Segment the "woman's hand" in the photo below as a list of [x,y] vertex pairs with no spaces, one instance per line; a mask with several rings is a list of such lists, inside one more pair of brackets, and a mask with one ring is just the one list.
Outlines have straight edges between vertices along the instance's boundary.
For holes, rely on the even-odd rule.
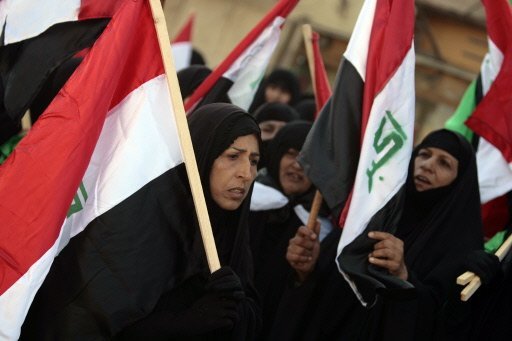
[[320,244],[318,240],[318,236],[320,228],[320,224],[317,222],[313,231],[304,226],[300,226],[295,235],[289,242],[289,245],[287,251],[286,258],[291,266],[291,267],[295,269],[301,282],[303,282],[313,270],[318,259],[320,247]]
[[404,260],[404,254],[403,241],[388,233],[384,232],[373,231],[368,234],[369,237],[378,241],[374,246],[373,252],[369,254],[369,263],[385,268],[393,275],[405,280],[408,278],[408,272]]

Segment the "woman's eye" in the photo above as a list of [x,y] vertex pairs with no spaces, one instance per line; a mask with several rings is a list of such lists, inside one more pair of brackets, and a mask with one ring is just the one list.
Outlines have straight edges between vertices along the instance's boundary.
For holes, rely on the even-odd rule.
[[259,159],[253,159],[250,161],[252,166],[257,166],[259,162]]
[[450,167],[451,169],[451,167],[450,163],[445,160],[441,160],[440,162],[442,166],[449,169]]
[[232,160],[236,160],[238,158],[238,154],[228,154],[228,158]]

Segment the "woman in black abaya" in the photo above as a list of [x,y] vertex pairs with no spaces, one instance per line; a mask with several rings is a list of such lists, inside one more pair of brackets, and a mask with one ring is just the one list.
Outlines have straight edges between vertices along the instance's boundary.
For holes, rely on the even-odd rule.
[[[189,127],[217,248],[221,264],[228,265],[210,275],[203,258],[201,271],[185,280],[180,286],[163,295],[157,304],[155,311],[146,318],[126,329],[123,334],[129,339],[136,339],[140,337],[164,337],[168,339],[246,340],[254,339],[259,322],[259,309],[255,301],[255,293],[252,287],[252,261],[249,249],[247,217],[249,212],[250,196],[259,156],[259,130],[255,120],[242,110],[234,105],[217,103],[204,106],[189,116]],[[196,237],[192,250],[194,254],[203,254],[202,245]]]
[[256,176],[260,142],[258,125],[250,114],[231,104],[218,103],[203,106],[189,117],[189,127],[216,245],[222,267],[213,273],[209,271],[184,164],[178,165],[150,183],[136,193],[135,205],[131,198],[115,207],[116,219],[106,216],[99,218],[97,224],[73,238],[56,259],[31,308],[22,331],[22,339],[33,340],[117,339],[186,340],[253,340],[261,322],[259,307],[252,285],[253,269],[249,248],[247,219],[253,183]]
[[[438,130],[428,135],[413,151],[406,183],[402,190],[405,195],[402,217],[399,222],[394,236],[384,232],[374,232],[368,236],[376,242],[367,255],[369,263],[388,270],[390,274],[411,282],[415,287],[413,296],[396,293],[391,294],[385,289],[380,292],[375,306],[368,310],[363,309],[339,273],[335,262],[336,246],[323,249],[317,264],[319,246],[311,231],[301,229],[290,242],[287,255],[289,261],[305,281],[295,288],[290,288],[286,298],[281,303],[279,315],[273,332],[276,338],[308,340],[312,337],[331,339],[376,340],[432,340],[439,325],[436,318],[447,300],[452,298],[458,289],[455,284],[456,277],[465,271],[466,257],[474,253],[480,253],[483,247],[482,227],[475,157],[471,146],[462,136],[447,130]],[[294,310],[302,310],[303,315],[292,318]],[[291,333],[283,332],[287,328],[295,330]],[[288,321],[293,321],[294,326],[290,328]],[[337,309],[335,314],[331,312],[333,308]]]
[[[288,241],[295,233],[298,227],[306,224],[314,195],[315,189],[303,171],[296,158],[302,146],[311,127],[311,123],[304,121],[295,121],[287,124],[279,131],[269,145],[269,156],[266,174],[257,176],[251,204],[250,224],[251,242],[254,257],[255,271],[255,284],[261,296],[263,315],[263,329],[259,339],[264,340],[267,335],[272,324],[277,304],[284,290],[291,269],[285,258]],[[327,213],[324,209],[320,214],[324,233],[327,234],[332,227]]]

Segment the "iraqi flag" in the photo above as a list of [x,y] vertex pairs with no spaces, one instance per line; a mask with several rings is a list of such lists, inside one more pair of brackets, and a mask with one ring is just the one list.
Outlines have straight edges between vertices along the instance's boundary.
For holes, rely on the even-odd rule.
[[486,203],[512,190],[512,96],[510,96],[510,89],[512,85],[512,37],[509,33],[512,29],[512,19],[511,6],[507,0],[482,0],[486,13],[489,50],[482,63],[479,78],[471,84],[467,90],[455,115],[447,122],[446,126],[451,129],[466,132],[466,136],[471,137],[472,131],[478,135],[477,159],[480,193],[482,203]]
[[483,1],[486,11],[487,21],[489,50],[482,62],[479,76],[469,85],[452,117],[445,124],[446,128],[459,132],[467,138],[476,148],[477,163],[480,193],[482,204],[482,216],[486,237],[492,237],[509,220],[506,193],[512,190],[512,174],[510,153],[512,140],[511,135],[508,130],[512,109],[512,103],[508,96],[512,77],[511,73],[512,61],[511,51],[512,45],[511,37],[507,33],[512,27],[512,20],[509,3],[505,0]]
[[201,101],[216,84],[218,81],[230,82],[231,86],[228,93],[232,103],[246,110],[248,109],[251,103],[264,74],[273,52],[279,41],[282,26],[287,16],[297,4],[299,0],[280,0],[231,52],[225,59],[203,82],[194,92],[185,104],[185,108],[188,112],[202,103]]
[[190,66],[190,63],[192,55],[192,33],[194,25],[195,19],[195,15],[191,14],[184,26],[180,30],[176,37],[172,42],[171,45],[174,61],[176,72],[187,67]]
[[[0,168],[0,339],[15,340],[20,336],[20,329],[33,299],[48,273],[55,257],[75,247],[74,257],[62,257],[71,266],[62,278],[49,278],[65,299],[52,299],[49,306],[65,311],[60,316],[47,311],[36,322],[47,323],[42,330],[51,334],[57,323],[69,334],[55,333],[49,338],[76,339],[75,333],[110,336],[123,327],[122,322],[136,319],[153,304],[163,288],[157,286],[159,276],[170,271],[168,259],[148,264],[144,263],[145,255],[133,249],[125,249],[111,241],[114,236],[126,236],[124,246],[157,240],[152,251],[169,248],[164,236],[151,222],[159,216],[155,210],[145,217],[141,212],[155,202],[147,199],[154,185],[162,189],[173,188],[161,179],[182,166],[182,156],[164,70],[153,21],[147,1],[125,1],[78,68],[34,126]],[[145,297],[137,297],[136,292],[146,292]],[[139,280],[131,282],[134,276]]]
[[38,36],[52,26],[61,23],[100,18],[110,18],[120,6],[123,0],[65,0],[67,1],[55,0],[36,1],[30,0],[4,0],[0,2],[0,24],[3,29],[3,45],[6,45],[18,42]]
[[20,0],[2,0],[0,4],[0,24],[2,28],[0,51],[0,145],[20,130],[20,120],[43,87],[47,80],[57,68],[79,51],[92,45],[107,24],[109,19],[120,5],[121,0],[106,1],[94,0],[87,0],[79,1],[75,0],[63,1],[52,0],[44,1]]
[[344,208],[340,223],[344,228],[339,244],[337,262],[340,270],[349,282],[363,304],[373,304],[377,288],[395,287],[408,288],[410,284],[375,268],[368,263],[367,257],[375,243],[366,236],[368,231],[377,229],[392,232],[399,218],[401,189],[406,180],[408,164],[412,150],[414,119],[414,74],[415,58],[413,42],[414,22],[414,2],[410,0],[366,0],[363,5],[336,79],[332,97],[321,112],[307,138],[300,157],[300,161],[309,177],[322,194],[328,205],[338,213]]

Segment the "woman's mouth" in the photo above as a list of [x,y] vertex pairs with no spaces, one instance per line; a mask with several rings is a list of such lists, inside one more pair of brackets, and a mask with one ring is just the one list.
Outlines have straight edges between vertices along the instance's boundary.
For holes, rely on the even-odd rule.
[[418,175],[414,177],[415,182],[418,183],[427,185],[431,185],[431,183],[429,179],[424,176],[420,175]]
[[300,182],[304,181],[304,177],[302,174],[293,172],[288,172],[287,174],[286,172],[286,177],[292,182]]
[[237,200],[241,200],[245,197],[246,191],[244,188],[240,187],[236,187],[228,190],[229,195],[232,199]]

